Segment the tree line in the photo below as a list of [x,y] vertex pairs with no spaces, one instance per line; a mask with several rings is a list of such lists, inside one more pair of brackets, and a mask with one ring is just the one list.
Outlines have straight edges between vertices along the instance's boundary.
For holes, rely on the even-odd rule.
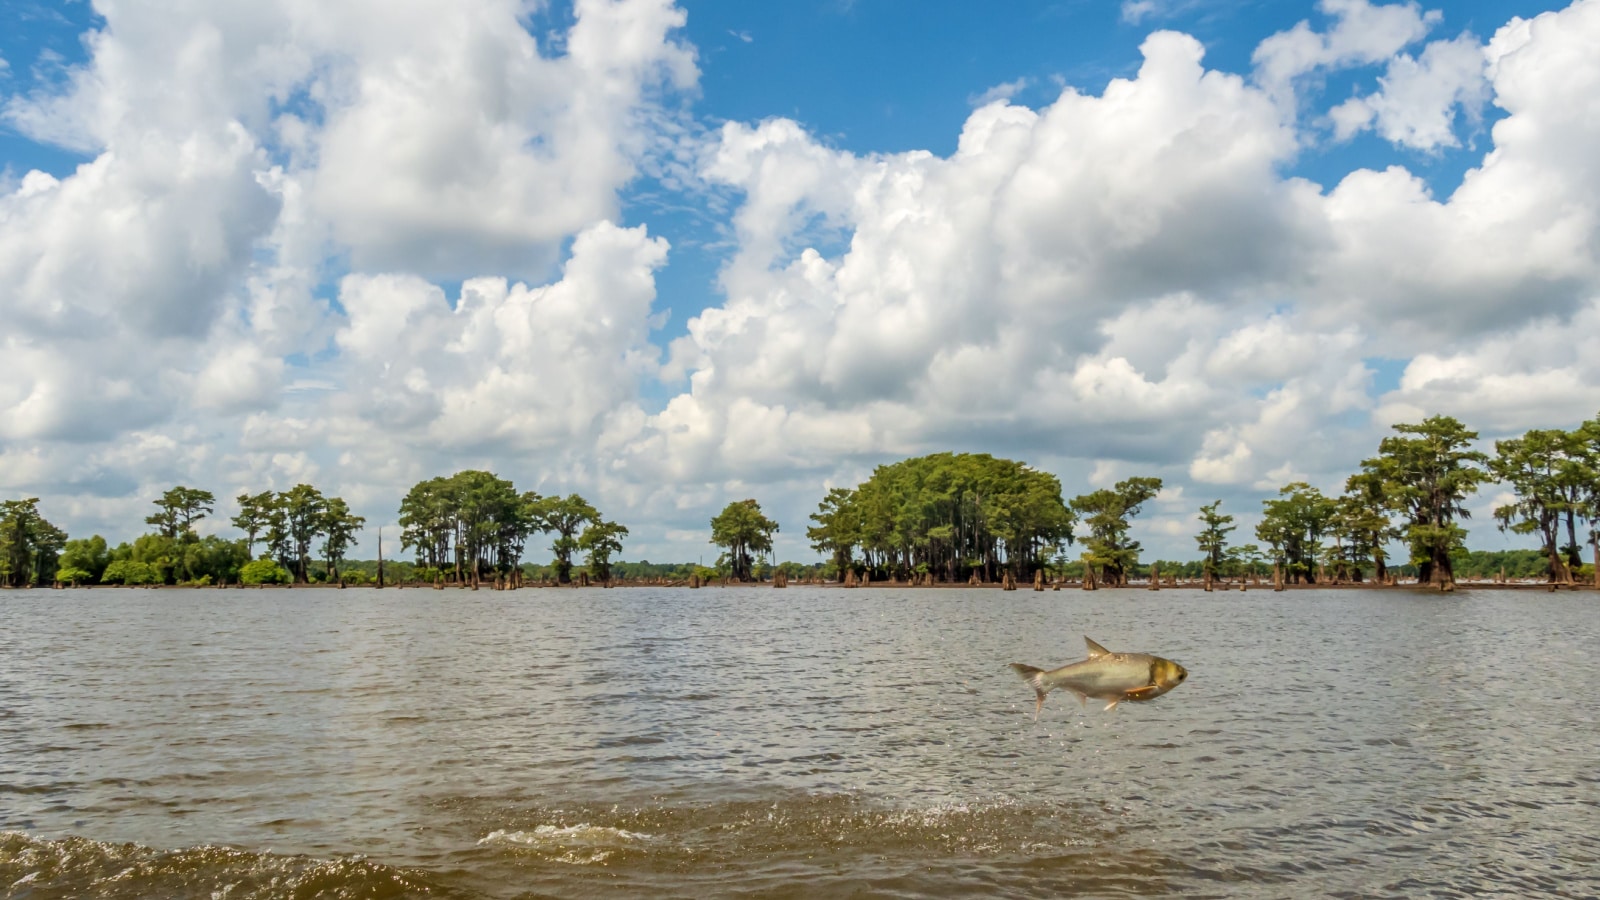
[[[39,514],[37,498],[0,503],[0,583],[10,586],[58,583],[78,584],[177,585],[292,583],[366,581],[374,575],[364,564],[349,574],[340,571],[366,522],[343,500],[302,482],[287,491],[240,494],[236,499],[239,512],[228,521],[245,536],[238,539],[199,534],[196,525],[215,512],[215,495],[209,491],[178,485],[153,501],[157,510],[145,519],[152,531],[113,547],[100,535],[73,540]],[[434,478],[416,484],[400,503],[401,550],[414,550],[418,562],[405,573],[418,580],[466,582],[519,571],[521,553],[530,535],[553,534],[554,575],[562,583],[571,581],[574,553],[586,553],[587,576],[607,580],[611,563],[629,530],[606,519],[579,494],[544,498],[533,492],[518,493],[510,482],[481,471],[463,471],[447,478]]]
[[606,520],[596,508],[578,494],[544,497],[532,491],[518,493],[512,482],[485,471],[467,470],[448,477],[431,478],[412,487],[400,504],[401,546],[415,552],[418,566],[426,572],[440,574],[457,583],[519,573],[526,542],[535,534],[550,535],[556,580],[562,584],[571,583],[576,552],[585,552],[586,576],[605,581],[611,577],[611,563],[629,532],[625,526]]
[[[1388,580],[1393,563],[1387,549],[1396,542],[1406,549],[1400,564],[1415,572],[1419,582],[1453,590],[1456,562],[1465,552],[1467,501],[1483,484],[1500,483],[1515,497],[1492,512],[1501,531],[1538,538],[1550,582],[1571,584],[1582,568],[1582,540],[1588,541],[1595,568],[1600,569],[1600,416],[1572,430],[1536,429],[1495,443],[1493,454],[1474,449],[1478,434],[1450,416],[1433,416],[1420,423],[1398,423],[1334,497],[1305,482],[1292,482],[1264,501],[1253,544],[1230,545],[1234,516],[1221,512],[1221,500],[1199,507],[1198,568],[1206,579],[1269,567],[1289,582]],[[1058,479],[1022,464],[981,454],[942,453],[881,466],[856,489],[833,488],[821,502],[807,533],[815,551],[830,557],[839,572],[854,568],[882,577],[929,576],[943,581],[996,580],[1000,572],[1022,581],[1047,566],[1112,586],[1123,585],[1137,568],[1141,545],[1128,537],[1132,519],[1163,487],[1160,478],[1136,477],[1063,501]],[[1083,549],[1077,561],[1067,558],[1064,548],[1077,542]]]
[[[1234,517],[1221,511],[1221,500],[1199,507],[1198,566],[1206,579],[1269,567],[1289,582],[1387,580],[1398,562],[1426,583],[1450,590],[1464,549],[1469,498],[1486,484],[1501,483],[1513,499],[1492,510],[1500,531],[1535,538],[1550,582],[1571,584],[1583,571],[1583,542],[1600,565],[1600,416],[1571,430],[1537,429],[1495,443],[1493,454],[1475,448],[1478,434],[1450,416],[1434,416],[1418,424],[1399,423],[1334,497],[1305,482],[1292,482],[1264,501],[1253,544],[1233,545]],[[820,503],[805,534],[835,577],[920,578],[943,581],[1025,579],[1042,570],[1071,568],[1107,586],[1125,585],[1139,569],[1140,543],[1129,536],[1134,518],[1163,488],[1159,477],[1135,477],[1065,500],[1057,476],[988,454],[938,453],[880,466],[855,489],[832,488]],[[242,541],[198,536],[194,525],[214,511],[213,494],[179,485],[156,499],[151,533],[111,549],[100,536],[74,541],[40,515],[37,498],[0,503],[0,582],[11,586],[52,582],[176,583],[310,581],[315,557],[333,581],[364,522],[342,501],[303,483],[287,491],[240,495],[232,524],[246,534]],[[548,535],[555,581],[571,582],[577,553],[584,553],[585,576],[607,581],[627,531],[577,494],[545,497],[484,471],[469,470],[416,483],[400,502],[401,549],[414,552],[417,577],[462,582],[521,575],[526,544],[535,535]],[[710,523],[711,542],[724,550],[715,571],[737,580],[751,580],[770,559],[779,524],[763,514],[756,499],[730,502]],[[1389,558],[1394,544],[1406,548],[1403,559]],[[1065,550],[1076,543],[1082,550],[1074,561]]]
[[[1072,538],[1077,513],[1063,502],[1060,482],[1054,475],[987,454],[939,453],[877,467],[870,478],[853,489],[834,488],[824,497],[806,533],[814,550],[832,559],[840,573],[855,568],[887,578],[930,574],[942,581],[966,580],[976,570],[992,581],[1003,568],[1020,575],[1040,567]],[[1120,536],[1106,531],[1101,547],[1111,565],[1126,561],[1115,546]]]
[[[131,541],[113,547],[101,536],[64,541],[52,566],[35,574],[39,583],[154,585],[163,584],[201,585],[227,583],[305,583],[312,580],[312,558],[320,558],[332,580],[339,580],[338,568],[366,520],[353,514],[342,497],[328,497],[312,485],[300,484],[287,491],[239,495],[240,513],[229,521],[246,535],[241,540],[198,534],[196,525],[215,511],[214,493],[180,485],[168,490],[153,502],[157,510],[144,520],[154,529]],[[259,558],[254,550],[258,542],[263,547]]]
[[1161,478],[1136,477],[1065,500],[1058,477],[1023,464],[985,454],[939,453],[878,467],[867,480],[853,489],[835,488],[821,502],[806,533],[816,551],[831,557],[837,569],[880,578],[923,577],[944,582],[1000,580],[1004,574],[1022,581],[1047,568],[1065,565],[1064,548],[1077,542],[1082,548],[1080,563],[1091,578],[1111,586],[1124,585],[1137,565],[1141,544],[1130,537],[1131,521],[1162,488]]
[[1496,441],[1493,454],[1474,449],[1478,434],[1450,416],[1434,416],[1420,423],[1393,425],[1394,435],[1382,439],[1376,455],[1363,461],[1339,496],[1328,496],[1304,481],[1284,485],[1277,497],[1266,500],[1255,535],[1268,549],[1252,544],[1230,549],[1225,540],[1233,519],[1218,512],[1216,503],[1201,509],[1202,532],[1197,536],[1207,578],[1266,558],[1283,577],[1293,582],[1361,581],[1368,572],[1380,583],[1389,577],[1388,545],[1399,542],[1408,553],[1401,563],[1414,568],[1418,582],[1453,590],[1467,532],[1461,523],[1471,517],[1465,502],[1483,486],[1496,482],[1509,490],[1513,501],[1495,507],[1492,513],[1500,531],[1537,538],[1549,582],[1572,584],[1582,568],[1582,541],[1588,542],[1595,563],[1600,566],[1600,416],[1572,430],[1536,429],[1514,438]]

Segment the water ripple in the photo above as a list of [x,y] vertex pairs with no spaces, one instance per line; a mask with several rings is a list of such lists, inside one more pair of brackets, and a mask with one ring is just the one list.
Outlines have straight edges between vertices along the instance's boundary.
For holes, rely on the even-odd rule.
[[[1594,671],[1600,638],[1591,595],[1464,592],[1449,598],[1393,592],[1007,594],[990,590],[715,590],[367,591],[37,591],[0,593],[8,625],[0,634],[0,825],[0,839],[0,896],[456,896],[1034,896],[1058,894],[1227,896],[1592,896],[1600,894],[1600,775],[1590,763],[1597,709],[1564,673]],[[1085,632],[1113,649],[1151,650],[1184,662],[1193,677],[1170,696],[1106,713],[1052,696],[1035,724],[1031,694],[1004,664],[1056,665],[1079,657]]]

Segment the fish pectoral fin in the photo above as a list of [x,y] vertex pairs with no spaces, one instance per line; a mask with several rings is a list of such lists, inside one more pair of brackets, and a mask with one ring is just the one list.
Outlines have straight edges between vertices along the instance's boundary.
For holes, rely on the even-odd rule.
[[1114,710],[1120,701],[1121,698],[1116,698],[1108,701],[1106,706],[1104,707],[1103,711],[1109,711]]
[[1158,685],[1147,685],[1147,686],[1132,690],[1126,692],[1125,699],[1134,700],[1140,700],[1149,699],[1160,694],[1160,688]]

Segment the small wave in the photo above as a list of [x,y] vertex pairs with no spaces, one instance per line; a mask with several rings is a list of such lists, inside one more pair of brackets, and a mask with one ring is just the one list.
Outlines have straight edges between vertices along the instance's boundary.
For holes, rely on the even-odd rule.
[[532,830],[495,830],[478,841],[480,846],[509,846],[530,849],[552,861],[576,865],[604,864],[619,849],[653,840],[653,835],[612,827],[583,824],[561,826],[539,825]]
[[514,831],[496,830],[480,840],[479,844],[509,843],[536,846],[545,846],[555,843],[624,843],[653,840],[653,835],[617,828],[584,824],[567,826],[541,825],[530,831],[518,830]]
[[22,832],[0,831],[0,896],[79,897],[154,897],[250,900],[296,896],[342,898],[399,898],[419,895],[448,896],[454,895],[418,872],[380,864],[358,856],[330,859],[283,855],[207,845],[167,851],[131,843],[110,843],[75,837],[53,840],[33,837]]

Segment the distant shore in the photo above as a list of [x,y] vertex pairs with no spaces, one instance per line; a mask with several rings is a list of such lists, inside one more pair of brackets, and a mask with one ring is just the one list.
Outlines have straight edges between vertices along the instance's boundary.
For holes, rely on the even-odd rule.
[[[240,585],[126,585],[116,584],[33,586],[12,587],[0,586],[5,591],[96,590],[303,590],[307,589],[499,591],[592,588],[650,588],[715,589],[745,587],[776,588],[772,581],[746,582],[712,580],[697,586],[682,580],[645,580],[616,580],[609,584],[582,584],[528,583],[496,586],[493,582],[432,584],[416,582],[393,584],[353,584],[343,585],[323,583]],[[792,581],[783,587],[808,587],[852,590],[893,588],[919,590],[964,589],[1007,590],[1002,583],[941,582],[917,584],[892,579],[852,585],[834,581]],[[1269,582],[1245,584],[1243,591],[1374,590],[1440,593],[1436,586],[1410,581],[1389,584],[1358,582],[1286,584],[1278,590]],[[1053,582],[1037,588],[1031,584],[1017,584],[1012,591],[1082,591],[1086,590],[1207,591],[1201,580],[1179,580],[1174,583],[1165,580],[1156,588],[1146,580],[1119,587],[1097,586],[1085,589],[1080,581]],[[1552,592],[1598,590],[1594,583],[1560,584],[1526,581],[1463,580],[1455,582],[1456,591],[1497,590]],[[1239,582],[1219,582],[1214,582],[1211,592],[1241,592]]]

